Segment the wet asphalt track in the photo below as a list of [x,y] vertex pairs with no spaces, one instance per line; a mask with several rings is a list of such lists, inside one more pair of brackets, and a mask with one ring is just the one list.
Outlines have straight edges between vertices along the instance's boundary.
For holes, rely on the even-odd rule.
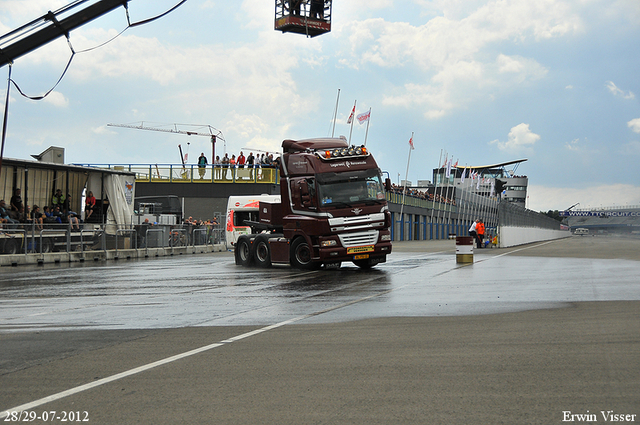
[[369,270],[361,270],[348,263],[338,270],[302,271],[283,266],[265,269],[236,267],[231,254],[194,255],[146,260],[63,266],[5,268],[0,275],[0,332],[54,330],[83,330],[146,329],[206,326],[267,325],[307,315],[304,323],[325,323],[383,317],[485,314],[554,307],[563,303],[585,301],[640,300],[640,263],[628,260],[579,258],[551,258],[516,255],[532,247],[510,250],[477,250],[473,266],[456,264],[453,242],[443,241],[431,246],[435,252],[394,252],[386,263]]
[[0,279],[0,410],[20,406],[33,412],[85,410],[91,423],[405,423],[561,423],[565,411],[580,413],[604,408],[630,414],[640,413],[637,395],[640,390],[639,250],[637,241],[574,238],[505,250],[476,251],[474,265],[457,265],[452,241],[399,244],[387,263],[365,272],[347,264],[340,270],[306,272],[284,267],[265,270],[236,268],[229,253],[121,262],[3,268]]

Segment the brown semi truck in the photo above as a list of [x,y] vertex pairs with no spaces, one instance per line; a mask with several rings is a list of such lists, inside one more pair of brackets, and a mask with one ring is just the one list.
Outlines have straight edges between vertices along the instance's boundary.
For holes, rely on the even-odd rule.
[[383,181],[381,172],[373,157],[364,146],[349,146],[345,138],[320,138],[295,141],[286,139],[282,144],[283,151],[280,168],[280,202],[259,202],[257,220],[245,220],[245,225],[250,227],[251,232],[240,236],[234,246],[236,265],[266,267],[274,264],[289,264],[297,268],[316,269],[324,265],[328,267],[339,267],[342,262],[349,261],[362,268],[368,268],[386,261],[386,257],[391,251],[391,219],[384,190],[389,190],[390,180]]

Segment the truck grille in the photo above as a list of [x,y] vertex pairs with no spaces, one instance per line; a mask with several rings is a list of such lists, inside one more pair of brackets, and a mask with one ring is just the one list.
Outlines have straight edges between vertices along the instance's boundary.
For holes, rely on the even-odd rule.
[[350,247],[366,245],[372,245],[376,244],[378,240],[379,232],[375,230],[371,231],[354,233],[340,234],[338,236],[343,247]]
[[377,213],[373,214],[351,217],[338,217],[329,219],[329,224],[332,226],[350,226],[360,224],[365,224],[377,221],[384,221],[385,219],[384,213]]

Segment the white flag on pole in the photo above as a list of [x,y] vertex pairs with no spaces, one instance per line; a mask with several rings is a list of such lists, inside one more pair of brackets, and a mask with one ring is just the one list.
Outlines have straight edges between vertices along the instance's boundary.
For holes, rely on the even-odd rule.
[[370,119],[371,109],[369,111],[360,114],[356,117],[359,123],[362,124],[366,122]]

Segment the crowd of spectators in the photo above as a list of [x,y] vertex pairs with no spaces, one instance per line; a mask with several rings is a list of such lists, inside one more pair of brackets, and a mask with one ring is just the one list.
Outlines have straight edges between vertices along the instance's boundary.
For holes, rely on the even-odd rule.
[[431,193],[428,191],[423,191],[413,188],[406,188],[403,186],[399,186],[392,183],[391,192],[402,195],[405,191],[407,196],[415,198],[439,203],[447,204],[455,206],[456,202],[454,198],[447,198],[447,197],[437,193]]
[[61,189],[57,189],[52,197],[49,205],[40,206],[35,204],[31,207],[24,204],[21,195],[21,188],[15,189],[10,201],[10,205],[6,205],[5,200],[0,200],[0,226],[7,229],[14,229],[20,226],[34,227],[39,230],[42,230],[46,224],[59,224],[68,223],[72,229],[79,229],[80,223],[78,216],[79,214],[71,210],[71,194],[63,195]]
[[[255,171],[255,177],[262,178],[262,168],[279,168],[281,159],[277,156],[268,152],[254,155],[251,151],[246,157],[241,150],[238,155],[232,154],[230,158],[228,152],[221,158],[217,155],[213,163],[214,175],[214,179],[219,180],[227,180],[244,178],[253,179]],[[199,175],[202,180],[205,174],[205,170],[208,164],[208,159],[202,153],[198,159]],[[241,175],[237,170],[245,169],[249,172]]]

